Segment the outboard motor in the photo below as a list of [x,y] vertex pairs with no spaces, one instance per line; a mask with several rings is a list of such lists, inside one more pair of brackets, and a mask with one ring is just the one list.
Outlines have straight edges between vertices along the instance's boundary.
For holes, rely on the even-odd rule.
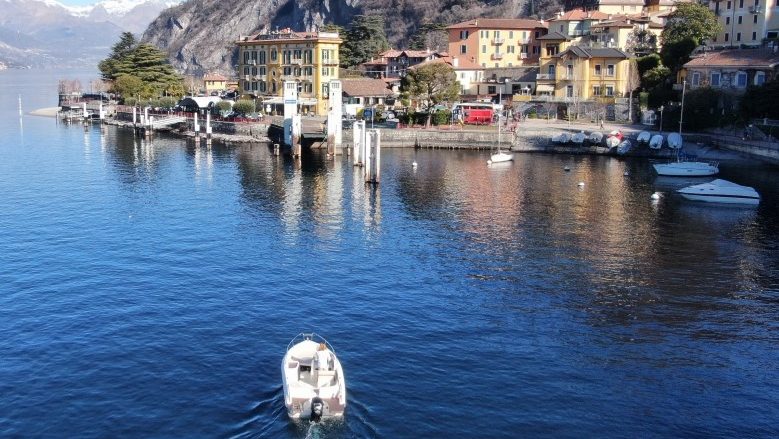
[[321,420],[324,410],[324,403],[321,398],[317,397],[313,397],[311,401],[311,421],[317,423]]

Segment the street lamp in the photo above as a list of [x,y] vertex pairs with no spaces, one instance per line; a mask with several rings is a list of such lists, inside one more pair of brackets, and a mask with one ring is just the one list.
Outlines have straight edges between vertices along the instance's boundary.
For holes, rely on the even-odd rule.
[[664,107],[662,104],[659,108],[660,116],[660,134],[662,134],[663,128],[663,115]]

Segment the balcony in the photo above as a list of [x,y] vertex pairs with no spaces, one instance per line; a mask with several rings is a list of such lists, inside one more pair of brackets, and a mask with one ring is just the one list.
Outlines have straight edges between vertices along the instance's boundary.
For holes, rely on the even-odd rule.
[[261,75],[255,75],[254,78],[254,80],[262,80],[265,78]]
[[322,66],[337,66],[339,65],[338,60],[322,60],[321,63]]
[[497,45],[499,45],[504,44],[505,40],[504,38],[493,38],[492,40],[492,44]]
[[491,55],[491,59],[494,60],[499,60],[503,59],[504,54],[502,53],[494,53]]
[[257,64],[256,60],[252,59],[248,61],[248,64],[251,65],[255,65]]
[[523,60],[528,58],[528,54],[526,53],[521,53],[518,55],[518,59]]
[[763,12],[761,6],[750,6],[749,9],[749,13],[754,14],[760,14]]
[[537,74],[536,80],[555,80],[555,74],[553,73],[550,73],[546,74]]

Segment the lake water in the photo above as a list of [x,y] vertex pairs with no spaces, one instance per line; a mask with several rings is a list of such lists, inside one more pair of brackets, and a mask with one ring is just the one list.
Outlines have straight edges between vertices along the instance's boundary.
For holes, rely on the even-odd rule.
[[[577,156],[517,155],[513,164],[486,167],[486,152],[384,150],[381,186],[367,188],[344,158],[333,161],[307,151],[301,163],[273,155],[266,145],[207,147],[164,135],[148,142],[119,129],[58,125],[54,119],[17,115],[17,94],[22,93],[25,110],[55,105],[56,80],[80,72],[0,71],[0,437],[514,438],[519,437],[778,437],[779,428],[779,170],[761,165],[722,164],[722,178],[756,187],[764,199],[757,208],[735,208],[687,203],[669,193],[679,182],[655,179],[649,161]],[[345,420],[314,427],[286,419],[279,366],[288,342],[302,330],[324,335],[339,353],[348,381],[348,405]],[[649,199],[657,189],[667,194],[657,203]]]

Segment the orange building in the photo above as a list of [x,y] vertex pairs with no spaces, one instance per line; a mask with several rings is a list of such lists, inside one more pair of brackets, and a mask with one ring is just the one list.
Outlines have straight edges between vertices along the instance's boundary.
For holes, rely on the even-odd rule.
[[540,43],[536,40],[547,33],[547,23],[542,20],[520,19],[491,19],[479,18],[448,26],[449,54],[454,56],[463,57],[484,68],[509,67],[533,65],[537,65],[540,52]]

